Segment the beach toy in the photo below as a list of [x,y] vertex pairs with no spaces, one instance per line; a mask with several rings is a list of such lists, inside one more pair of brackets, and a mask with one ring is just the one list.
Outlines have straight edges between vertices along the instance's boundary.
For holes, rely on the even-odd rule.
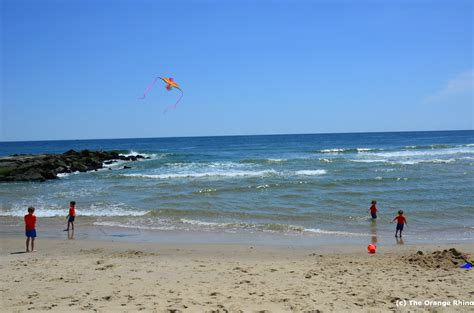
[[468,269],[472,268],[472,264],[468,262],[469,263],[467,263],[464,265],[459,268],[462,268]]
[[377,253],[376,252],[376,245],[372,244],[369,244],[367,248],[368,249],[368,253],[373,254]]

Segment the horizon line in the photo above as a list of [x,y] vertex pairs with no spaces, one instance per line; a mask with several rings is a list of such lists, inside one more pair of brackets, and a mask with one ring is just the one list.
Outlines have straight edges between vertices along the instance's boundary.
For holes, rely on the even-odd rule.
[[265,134],[243,135],[245,134],[233,135],[207,135],[185,136],[175,136],[153,137],[135,137],[109,138],[69,139],[24,140],[20,140],[16,141],[14,140],[0,141],[0,143],[29,142],[43,142],[66,141],[89,141],[112,140],[119,140],[142,139],[170,139],[193,138],[200,138],[223,137],[235,137],[258,136],[279,136],[302,135],[324,135],[347,134],[365,134],[388,133],[406,133],[413,132],[411,133],[432,132],[446,132],[469,131],[474,131],[474,129],[451,129],[449,130],[412,130],[390,131],[367,131],[345,132],[311,133],[307,133]]

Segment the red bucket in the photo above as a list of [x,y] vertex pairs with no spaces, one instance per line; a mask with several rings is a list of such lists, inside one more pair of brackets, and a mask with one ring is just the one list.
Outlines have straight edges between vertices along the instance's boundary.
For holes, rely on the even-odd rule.
[[376,245],[372,244],[369,244],[367,248],[368,249],[368,253],[373,254],[377,253],[376,252]]

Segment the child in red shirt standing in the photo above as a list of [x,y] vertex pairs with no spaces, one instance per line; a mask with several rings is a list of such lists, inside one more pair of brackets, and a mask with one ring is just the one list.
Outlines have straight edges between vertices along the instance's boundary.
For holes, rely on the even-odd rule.
[[75,205],[76,205],[75,201],[71,201],[70,204],[69,213],[67,217],[68,218],[68,222],[67,229],[64,231],[69,231],[70,225],[72,225],[72,230],[74,230],[74,222],[76,214],[75,209]]
[[371,213],[372,219],[376,220],[375,219],[377,218],[377,214],[378,210],[376,206],[376,202],[377,201],[373,200],[371,202],[371,207],[369,209],[370,215]]
[[395,217],[392,221],[392,223],[396,221],[397,221],[397,223],[395,236],[396,238],[399,231],[400,233],[400,239],[402,236],[402,232],[405,224],[406,226],[407,224],[406,218],[403,215],[403,210],[399,210],[398,212],[398,216]]
[[[27,238],[26,241],[26,252],[34,252],[34,243],[36,236],[36,216],[32,213],[34,213],[35,209],[34,207],[29,207],[28,210],[28,214],[24,216],[25,228],[25,234]],[[31,240],[31,251],[29,248],[30,238]]]

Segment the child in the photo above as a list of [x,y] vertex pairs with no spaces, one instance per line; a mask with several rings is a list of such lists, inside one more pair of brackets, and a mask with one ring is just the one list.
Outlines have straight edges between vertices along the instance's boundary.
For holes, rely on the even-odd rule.
[[70,204],[69,213],[67,217],[68,219],[67,229],[64,231],[69,231],[70,225],[72,225],[72,230],[74,230],[74,222],[76,214],[75,209],[75,205],[76,205],[75,201],[71,201]]
[[406,218],[403,215],[403,210],[399,210],[398,212],[398,216],[395,217],[392,221],[392,223],[396,221],[397,221],[397,223],[395,237],[397,237],[397,233],[400,232],[400,239],[402,236],[402,232],[405,224],[406,226],[407,224]]
[[369,211],[371,215],[374,220],[377,218],[377,214],[378,210],[376,206],[376,202],[377,201],[373,200],[372,199],[371,206],[368,211]]
[[[34,247],[34,243],[36,236],[36,216],[32,214],[34,213],[35,209],[34,207],[29,207],[28,210],[28,214],[24,216],[25,228],[25,234],[27,238],[26,241],[26,252],[35,252]],[[31,251],[29,248],[30,238],[31,240]]]

